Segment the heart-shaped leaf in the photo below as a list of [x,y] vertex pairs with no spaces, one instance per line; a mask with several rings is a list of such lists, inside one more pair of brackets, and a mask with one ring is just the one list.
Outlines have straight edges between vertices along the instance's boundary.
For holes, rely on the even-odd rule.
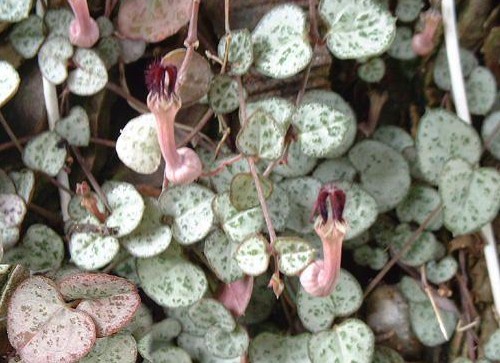
[[[242,211],[259,206],[259,199],[252,175],[249,173],[242,173],[235,175],[231,183],[230,190],[230,197],[231,203],[237,210]],[[273,185],[271,181],[263,176],[259,176],[259,178],[263,194],[265,199],[269,198],[273,191]]]
[[374,197],[378,205],[379,212],[385,212],[393,208],[401,202],[409,191],[411,181],[408,164],[401,154],[390,147],[377,141],[371,140],[365,140],[355,145],[349,152],[349,158],[351,162],[361,175],[361,186]]
[[65,146],[61,144],[62,138],[53,131],[45,131],[29,141],[24,150],[23,155],[23,163],[32,170],[41,171],[51,176],[56,176],[64,165],[66,159],[67,153]]
[[322,183],[326,183],[334,181],[341,181],[352,182],[357,174],[356,170],[351,163],[348,158],[340,158],[336,159],[329,159],[323,162],[317,166],[312,175],[312,176],[318,180]]
[[16,189],[18,195],[22,197],[25,203],[30,203],[34,191],[35,179],[35,175],[30,169],[24,169],[18,172],[14,171],[9,173],[9,176],[12,180],[15,186],[15,191]]
[[466,83],[466,87],[467,101],[470,113],[474,115],[486,115],[491,109],[495,101],[496,92],[497,86],[495,77],[491,71],[486,67],[478,66],[472,71]]
[[0,169],[0,194],[16,194],[16,188],[13,181],[9,176],[4,170]]
[[123,38],[125,39],[118,39],[120,45],[121,51],[121,60],[126,64],[132,63],[138,60],[144,55],[146,48],[147,43],[143,40],[140,39],[136,40],[129,39]]
[[380,270],[388,263],[389,257],[387,251],[379,247],[375,247],[373,248],[367,245],[362,245],[354,250],[353,254],[353,258],[355,262],[359,265],[363,266],[367,266],[374,270]]
[[56,122],[55,131],[72,145],[77,146],[88,146],[90,139],[90,126],[87,113],[83,107],[79,106],[74,106],[66,117],[61,119]]
[[238,249],[239,243],[231,241],[220,229],[217,229],[209,235],[205,240],[204,249],[204,253],[212,269],[219,279],[226,283],[230,283],[242,278],[244,274],[238,265],[236,258],[236,250]]
[[279,125],[284,133],[286,132],[290,124],[292,115],[295,108],[293,104],[289,101],[283,98],[277,97],[271,97],[246,104],[246,112],[249,117],[258,110],[260,109],[271,116],[275,122]]
[[456,260],[451,256],[447,256],[438,262],[434,261],[431,261],[426,264],[426,273],[427,277],[432,283],[436,284],[440,284],[445,282],[451,279],[456,273],[458,268],[458,264]]
[[247,351],[249,344],[249,337],[247,332],[241,325],[237,325],[235,329],[231,332],[227,332],[217,327],[211,327],[205,336],[205,343],[208,351],[215,356],[223,359],[227,359],[241,357]]
[[38,63],[42,74],[47,80],[56,85],[63,83],[68,78],[67,65],[69,59],[73,54],[73,47],[68,38],[61,36],[55,36],[50,38],[43,44],[38,53]]
[[93,347],[96,337],[96,330],[92,318],[86,313],[69,309],[65,304],[54,283],[47,278],[36,276],[28,279],[21,283],[12,296],[9,306],[8,315],[8,329],[9,341],[23,360],[29,362],[49,363],[56,362],[74,362],[85,356]]
[[[253,50],[251,34],[247,29],[242,29],[240,30],[235,30],[231,31],[230,35],[229,52],[227,58],[229,66],[229,75],[243,75],[248,71],[253,62]],[[227,37],[225,34],[220,40],[218,46],[218,57],[225,60]]]
[[95,49],[97,53],[104,63],[106,68],[108,70],[112,67],[117,64],[119,59],[121,55],[121,49],[120,44],[117,38],[111,36],[107,36],[102,38],[97,45],[96,49]]
[[97,54],[95,51],[87,49],[77,49],[73,57],[73,61],[77,68],[69,74],[67,82],[68,89],[73,93],[80,96],[88,96],[96,94],[104,88],[108,80],[108,76],[105,64]]
[[238,83],[230,77],[226,75],[217,75],[212,80],[208,94],[208,102],[216,114],[226,114],[235,111],[239,106],[239,102]]
[[[397,206],[396,211],[398,217],[401,222],[414,222],[422,225],[424,222],[433,211],[441,205],[441,198],[438,192],[433,187],[422,185],[413,185],[404,200]],[[424,229],[431,230],[437,230],[442,227],[443,219],[443,215],[440,211],[427,225]]]
[[0,4],[0,21],[9,22],[18,22],[28,17],[30,11],[33,5],[33,0],[3,0]]
[[64,258],[64,245],[60,236],[51,229],[46,226],[39,224],[35,224],[30,226],[24,236],[22,244],[10,250],[5,254],[3,263],[22,264],[32,271],[39,272],[45,272],[51,270],[55,270],[59,268]]
[[275,174],[285,177],[290,177],[290,178],[303,176],[308,174],[309,172],[313,170],[317,163],[317,159],[309,156],[303,153],[299,142],[292,142],[289,147],[288,152],[287,158],[286,162],[277,165],[274,170]]
[[230,201],[229,193],[218,194],[213,201],[213,210],[224,231],[230,239],[236,242],[241,242],[251,235],[259,232],[264,225],[264,220],[261,208],[257,207],[243,211],[239,211],[233,207]]
[[12,227],[7,226],[2,222],[0,220],[0,236],[2,244],[2,255],[3,253],[3,249],[5,249],[13,246],[18,242],[20,235],[19,227],[16,226]]
[[120,333],[116,335],[102,338],[97,338],[94,346],[92,350],[89,354],[79,361],[79,363],[99,363],[103,362],[112,363],[135,363],[137,358],[137,345],[132,335]]
[[414,279],[408,276],[404,276],[398,284],[399,289],[406,299],[410,302],[425,302],[429,299],[421,288],[418,282]]
[[261,235],[254,235],[247,238],[239,247],[236,252],[236,256],[235,257],[239,267],[245,273],[252,276],[260,275],[266,271],[269,263],[270,256],[268,250],[268,241]]
[[117,140],[116,149],[118,156],[125,165],[138,173],[145,174],[150,174],[155,172],[158,168],[161,162],[161,153],[156,128],[156,122],[153,114],[144,114],[129,121],[121,133]]
[[496,159],[500,160],[500,132],[496,131],[500,129],[500,110],[492,113],[484,120],[481,131],[484,145]]
[[304,239],[296,237],[279,237],[276,241],[274,247],[279,257],[279,269],[286,275],[292,276],[297,274],[310,264],[315,257],[316,253],[315,249]]
[[400,60],[404,61],[408,61],[416,58],[418,56],[415,52],[412,47],[413,32],[411,28],[405,26],[401,26],[397,28],[395,38],[387,52],[391,57]]
[[166,253],[147,259],[141,258],[137,260],[137,272],[141,281],[141,286],[146,294],[157,303],[162,306],[169,307],[179,307],[188,306],[199,300],[204,294],[207,288],[207,281],[204,273],[199,267],[177,256],[173,256]]
[[175,319],[167,318],[151,326],[150,330],[139,340],[137,345],[139,352],[144,359],[153,360],[152,356],[156,350],[157,350],[163,345],[169,344],[171,340],[177,337],[181,333],[182,329],[181,324]]
[[[451,91],[451,81],[449,67],[446,50],[444,46],[439,50],[434,67],[433,74],[434,81],[439,88],[445,91]],[[460,54],[460,63],[462,68],[462,72],[464,77],[468,77],[471,73],[478,65],[478,61],[474,53],[464,48],[460,48],[459,52]]]
[[[239,160],[230,164],[225,167],[218,173],[210,178],[213,187],[217,193],[223,193],[229,191],[231,182],[232,182],[234,176],[239,173],[249,172],[249,167],[248,163],[246,159],[243,158]],[[232,159],[238,155],[235,154],[231,154],[219,158],[214,161],[209,161],[205,164],[211,165],[210,169],[216,169],[220,165],[224,165],[227,161]]]
[[485,355],[488,359],[495,360],[499,360],[500,358],[500,329],[497,329],[489,338],[486,343],[484,347]]
[[193,184],[178,186],[169,188],[162,193],[159,200],[161,209],[163,213],[174,218],[174,224],[171,226],[174,239],[182,244],[187,245],[197,242],[204,238],[209,232],[212,227],[214,220],[214,214],[212,210],[212,202],[214,198],[214,193],[209,189],[193,183]]
[[254,63],[257,71],[264,75],[274,78],[281,79],[290,77],[298,73],[305,68],[312,58],[312,50],[308,40],[308,36],[306,28],[306,18],[304,13],[301,8],[296,5],[290,4],[283,4],[275,7],[261,19],[255,28],[252,34],[254,57]]
[[384,59],[377,57],[372,59],[371,59],[364,63],[360,65],[357,71],[358,76],[364,81],[368,83],[376,83],[382,80],[385,74],[386,69]]
[[[73,233],[70,238],[69,249],[72,261],[79,267],[85,270],[94,270],[99,269],[109,264],[118,253],[120,245],[118,239],[112,236],[106,236],[96,233],[89,232],[87,233]],[[94,219],[92,224],[98,226],[97,221]]]
[[192,363],[191,357],[189,355],[186,351],[178,347],[174,346],[162,346],[151,354],[152,360],[144,360],[145,363]]
[[98,337],[102,337],[112,335],[119,331],[128,324],[139,307],[141,301],[135,285],[125,279],[111,275],[101,273],[97,274],[87,273],[81,273],[68,276],[58,281],[58,287],[63,297],[67,300],[81,300],[76,309],[87,313],[94,320]]
[[2,60],[0,63],[0,108],[6,103],[14,96],[18,89],[20,83],[20,79],[19,75],[14,67],[7,62]]
[[16,51],[26,59],[33,58],[37,53],[45,38],[43,27],[43,21],[39,16],[31,15],[26,19],[15,25],[9,36],[9,40]]
[[130,234],[121,239],[122,244],[134,257],[151,257],[159,254],[166,250],[170,244],[172,236],[170,228],[162,222],[162,214],[157,200],[153,198],[144,198],[145,210],[141,222],[137,228]]
[[297,296],[297,310],[300,320],[307,329],[312,332],[318,332],[329,328],[336,318],[349,316],[359,309],[363,301],[363,292],[358,282],[350,273],[345,270],[341,269],[337,284],[335,288],[331,294],[325,297],[316,297],[309,294],[301,287]]
[[395,13],[398,19],[404,22],[412,22],[417,19],[421,11],[424,6],[424,2],[421,0],[398,0],[398,2]]
[[195,326],[206,331],[202,334],[205,335],[211,327],[216,327],[226,332],[232,332],[236,327],[236,323],[230,312],[217,300],[208,298],[205,298],[200,300],[188,309],[188,317]]
[[156,43],[174,34],[189,21],[190,16],[191,2],[174,2],[131,0],[126,0],[120,6],[117,19],[118,29],[120,33],[129,38],[134,39],[142,39],[151,43]]
[[384,125],[377,128],[373,135],[373,139],[374,139],[394,148],[396,150],[402,153],[406,149],[414,146],[414,141],[410,134],[403,129],[399,127],[391,125]]
[[303,152],[307,155],[315,157],[324,157],[341,146],[346,140],[349,122],[346,116],[342,113],[325,104],[319,103],[306,103],[299,107],[294,114],[292,118],[292,123],[298,131],[301,148]]
[[44,21],[47,26],[49,32],[48,39],[58,36],[68,38],[70,25],[74,18],[73,13],[69,9],[65,8],[60,8],[58,9],[48,9],[45,15]]
[[140,222],[144,213],[145,205],[142,197],[135,188],[134,186],[128,183],[112,181],[107,181],[102,186],[102,190],[106,197],[112,212],[107,218],[105,224],[110,229],[116,230],[115,231],[114,237],[121,237],[130,233],[136,229]]
[[373,361],[373,363],[405,363],[405,361],[399,354],[399,353],[392,349],[388,347],[380,345],[381,346],[376,346]]
[[238,148],[244,155],[251,156],[257,156],[264,159],[273,160],[278,159],[282,155],[284,147],[284,132],[271,115],[260,109],[258,109],[249,117],[246,124],[245,123],[237,136],[236,143]]
[[115,29],[113,23],[108,17],[104,16],[99,16],[96,20],[99,30],[99,34],[101,38],[109,37],[113,35]]
[[[77,194],[72,197],[68,205],[68,213],[72,220],[79,221],[85,218],[91,217],[93,219],[92,222],[94,224],[100,224],[93,214],[92,214],[82,205],[83,197]],[[89,196],[90,198],[94,198],[96,200],[97,208],[104,216],[107,213],[104,205],[96,193],[90,191]]]
[[285,336],[273,334],[266,332],[259,335],[253,339],[250,345],[249,353],[250,361],[253,363],[267,363],[271,361],[275,363],[288,363],[292,362],[297,363],[312,363],[309,358],[308,345],[312,335],[305,333],[294,336]]
[[[290,211],[290,204],[287,193],[282,187],[275,185],[277,186],[273,186],[273,190],[271,195],[267,201],[268,210],[275,230],[280,232],[285,230],[288,218]],[[263,227],[263,232],[266,233],[268,227]]]
[[22,198],[14,194],[0,194],[0,225],[3,227],[13,227],[17,226],[21,224],[27,212],[27,208],[25,203]]
[[132,334],[137,341],[142,337],[149,332],[153,324],[153,320],[152,313],[148,309],[145,304],[141,303],[129,324],[120,331],[123,333],[128,333]]
[[444,167],[439,182],[439,190],[443,201],[444,225],[455,235],[460,235],[470,233],[480,228],[495,218],[500,207],[500,174],[494,168],[481,168],[475,169],[468,163],[461,159],[451,159]]
[[352,1],[336,0],[322,0],[319,5],[319,12],[321,16],[327,24],[329,28],[326,38],[328,48],[337,58],[344,59],[353,59],[372,56],[380,54],[387,50],[394,38],[395,32],[395,23],[396,19],[391,16],[390,12],[382,7],[377,1],[369,0],[356,0]]
[[331,330],[321,332],[312,336],[309,342],[309,353],[312,363],[328,362],[359,363],[371,363],[373,357],[375,345],[375,338],[373,333],[367,325],[360,320],[354,319],[348,319]]

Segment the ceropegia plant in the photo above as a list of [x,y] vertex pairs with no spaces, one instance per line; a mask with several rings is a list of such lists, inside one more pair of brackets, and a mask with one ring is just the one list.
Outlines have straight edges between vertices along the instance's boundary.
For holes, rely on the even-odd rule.
[[[492,303],[482,266],[480,230],[496,219],[500,208],[498,75],[494,23],[476,17],[495,12],[491,2],[484,2],[479,16],[469,4],[460,5],[460,50],[451,58],[449,39],[443,44],[442,31],[449,37],[449,17],[446,6],[423,0],[323,0],[291,3],[281,0],[272,3],[204,0],[168,1],[129,0],[48,2],[40,0],[2,1],[0,8],[0,121],[10,141],[0,136],[0,318],[1,358],[28,363],[63,362],[152,362],[251,363],[382,362],[424,361],[433,347],[449,344],[457,330],[464,339],[464,349],[440,349],[450,362],[498,360],[498,324],[489,317]],[[456,65],[461,65],[464,97],[456,99]],[[465,104],[474,116],[472,126],[460,111]]]

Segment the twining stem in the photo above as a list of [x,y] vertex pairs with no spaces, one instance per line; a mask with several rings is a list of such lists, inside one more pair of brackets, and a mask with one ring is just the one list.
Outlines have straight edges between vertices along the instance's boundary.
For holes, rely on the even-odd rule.
[[137,99],[125,91],[124,92],[123,88],[111,82],[106,83],[106,88],[124,99],[128,102],[130,106],[136,110],[138,112],[143,114],[149,112],[149,110],[146,104]]
[[412,246],[414,242],[418,239],[425,229],[438,213],[442,210],[442,206],[440,205],[433,210],[431,212],[418,228],[410,237],[404,244],[402,248],[391,259],[377,275],[370,283],[365,290],[364,297],[367,297],[379,283],[383,278],[402,256],[407,253]]
[[239,154],[229,159],[222,162],[214,169],[202,174],[202,177],[211,177],[216,175],[223,171],[226,167],[234,163],[239,161],[243,158],[243,154]]
[[230,25],[229,17],[230,7],[230,0],[225,0],[225,8],[224,6],[225,12],[225,33],[228,34],[231,32]]
[[13,131],[1,112],[0,113],[0,122],[7,133],[12,142],[21,154],[23,153],[23,148],[20,141],[19,140]]
[[178,147],[182,147],[187,145],[204,127],[212,118],[214,114],[213,109],[209,108],[202,117],[200,121],[197,124],[181,142],[178,146]]

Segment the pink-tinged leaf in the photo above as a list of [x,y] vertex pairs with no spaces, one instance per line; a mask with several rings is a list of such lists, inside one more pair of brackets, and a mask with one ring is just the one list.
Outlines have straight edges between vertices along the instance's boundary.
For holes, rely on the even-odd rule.
[[103,337],[111,335],[119,331],[129,323],[133,317],[141,302],[140,297],[134,284],[123,278],[105,274],[81,273],[62,278],[58,284],[61,293],[66,300],[82,300],[76,309],[88,313],[93,319],[95,323],[98,337]]
[[10,342],[25,363],[56,363],[75,362],[87,354],[92,348],[96,339],[96,329],[91,317],[87,313],[71,309],[66,306],[54,283],[47,278],[36,276],[26,280],[16,289],[9,303],[7,329]]
[[237,317],[244,315],[252,294],[254,280],[252,276],[245,276],[244,278],[229,284],[225,284],[222,288],[220,293],[218,299],[221,303]]
[[141,39],[153,43],[161,41],[179,31],[181,27],[187,24],[190,18],[192,0],[164,0],[160,1],[142,0],[124,0],[121,3],[118,15],[118,28],[121,34],[126,37],[132,39]]

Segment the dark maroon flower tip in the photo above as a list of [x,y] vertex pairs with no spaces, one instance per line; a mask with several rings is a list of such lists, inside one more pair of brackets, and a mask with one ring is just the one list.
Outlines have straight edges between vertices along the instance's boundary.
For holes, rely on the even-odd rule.
[[177,76],[177,70],[176,66],[170,65],[164,66],[158,58],[150,64],[145,72],[145,81],[147,88],[150,93],[162,96],[170,97],[170,96],[174,90],[175,85]]
[[328,208],[327,201],[330,200],[330,205],[332,212],[332,216],[333,220],[338,221],[343,221],[343,211],[345,206],[346,198],[345,192],[333,184],[325,184],[320,190],[316,201],[311,214],[311,222],[316,214],[318,214],[322,217],[323,223],[327,222],[328,216]]

